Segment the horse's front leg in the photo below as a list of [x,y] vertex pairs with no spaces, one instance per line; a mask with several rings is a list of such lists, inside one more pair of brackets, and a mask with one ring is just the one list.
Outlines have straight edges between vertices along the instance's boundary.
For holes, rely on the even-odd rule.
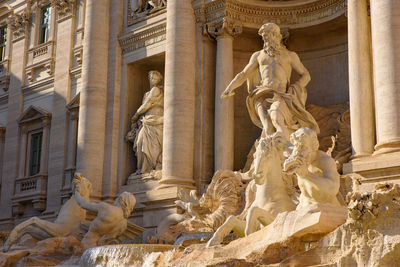
[[214,234],[212,238],[208,241],[206,247],[208,247],[216,245],[221,244],[225,236],[226,237],[232,230],[238,236],[244,236],[245,222],[239,219],[235,216],[231,215],[227,219],[217,230]]
[[[3,251],[5,252],[9,250],[12,245],[17,241],[18,241],[21,236],[27,233],[30,233],[28,228],[38,228],[43,231],[47,233],[51,236],[56,236],[63,235],[63,230],[61,226],[48,221],[43,220],[38,218],[39,217],[33,217],[16,226],[11,232],[8,238],[3,247]],[[34,235],[37,233],[33,233]]]
[[247,236],[252,233],[257,231],[260,224],[267,225],[273,221],[274,217],[271,213],[264,209],[257,207],[251,207],[248,212],[246,219],[245,235]]

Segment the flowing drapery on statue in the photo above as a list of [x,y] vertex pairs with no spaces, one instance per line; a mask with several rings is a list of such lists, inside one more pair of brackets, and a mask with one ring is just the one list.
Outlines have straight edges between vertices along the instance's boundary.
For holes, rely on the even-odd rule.
[[133,143],[133,150],[135,151],[137,158],[137,170],[134,174],[140,174],[149,173],[155,170],[161,170],[163,138],[163,119],[164,97],[163,87],[161,86],[162,76],[158,71],[149,71],[149,77],[151,88],[151,90],[144,95],[142,104],[131,119],[131,131],[126,135],[127,140]]
[[161,169],[162,153],[162,149],[163,121],[163,116],[147,115],[140,120],[140,126],[133,148],[136,152],[138,164],[138,169],[141,169],[142,173],[146,173],[152,170]]

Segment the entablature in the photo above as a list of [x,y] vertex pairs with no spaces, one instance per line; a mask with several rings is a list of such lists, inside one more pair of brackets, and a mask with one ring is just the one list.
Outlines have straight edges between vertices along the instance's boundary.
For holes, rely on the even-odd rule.
[[306,27],[322,23],[333,19],[346,13],[346,0],[308,0],[286,1],[257,1],[235,0],[207,0],[203,5],[203,1],[195,0],[193,6],[197,23],[207,24],[221,21],[226,18],[242,23],[243,27],[258,29],[263,23],[272,22],[278,24],[280,27],[293,29]]

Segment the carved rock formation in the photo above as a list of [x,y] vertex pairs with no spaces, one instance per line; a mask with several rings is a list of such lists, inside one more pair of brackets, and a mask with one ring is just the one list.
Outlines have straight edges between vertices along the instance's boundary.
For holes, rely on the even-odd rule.
[[349,193],[347,198],[349,211],[349,217],[346,223],[322,239],[316,247],[306,252],[294,256],[283,263],[283,266],[308,266],[312,265],[325,266],[393,266],[400,262],[400,188],[398,184],[377,184],[374,192],[362,193],[359,192]]

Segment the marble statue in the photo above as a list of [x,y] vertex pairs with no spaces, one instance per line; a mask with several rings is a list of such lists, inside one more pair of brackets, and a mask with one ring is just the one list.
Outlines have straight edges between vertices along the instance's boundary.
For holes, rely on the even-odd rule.
[[80,224],[84,222],[86,217],[86,210],[81,208],[78,203],[78,198],[85,201],[89,199],[92,188],[91,184],[81,173],[75,173],[72,190],[73,194],[69,200],[62,206],[58,215],[55,221],[51,222],[35,217],[29,219],[16,226],[11,232],[3,247],[3,251],[8,251],[12,245],[20,239],[23,235],[28,234],[37,239],[41,240],[53,237],[64,237],[70,235],[78,235],[80,231]]
[[128,219],[136,203],[136,199],[131,193],[123,192],[116,199],[112,205],[106,202],[94,203],[85,198],[78,193],[76,195],[77,202],[83,209],[97,213],[96,217],[90,224],[88,232],[85,235],[81,242],[85,249],[96,246],[98,241],[103,237],[116,238],[124,233],[128,225]]
[[314,204],[331,204],[337,206],[341,206],[337,198],[340,185],[340,176],[337,170],[335,160],[324,152],[319,150],[319,144],[316,132],[314,130],[307,128],[301,128],[290,135],[290,140],[294,147],[291,154],[285,161],[283,167],[285,172],[290,173],[296,173],[298,180],[298,185],[301,191],[299,202],[298,209]]
[[260,229],[260,226],[265,226],[271,223],[279,213],[286,211],[291,211],[297,207],[289,195],[283,178],[283,174],[281,166],[285,159],[283,153],[286,148],[286,141],[279,133],[271,136],[262,137],[257,145],[254,157],[254,180],[250,182],[246,191],[246,206],[244,212],[239,216],[230,216],[221,227],[220,226],[206,245],[209,246],[220,244],[227,235],[233,230],[237,236],[241,236],[248,235]]
[[[262,36],[264,43],[263,49],[254,53],[251,57],[247,65],[230,83],[220,97],[225,98],[235,95],[235,89],[247,81],[248,90],[249,94],[246,101],[248,110],[253,123],[263,130],[264,134],[270,135],[276,132],[280,132],[287,141],[290,133],[301,127],[308,127],[315,130],[318,134],[319,129],[318,125],[312,116],[305,108],[305,104],[307,96],[306,87],[310,80],[310,76],[308,71],[301,62],[298,56],[295,52],[287,50],[282,41],[282,37],[279,26],[273,23],[266,23],[260,28],[258,33]],[[294,83],[290,83],[291,79],[291,74],[293,69],[301,76]]]
[[149,71],[149,78],[151,89],[144,95],[142,104],[131,119],[131,130],[127,135],[127,140],[133,143],[133,149],[136,153],[137,159],[137,170],[135,174],[148,173],[154,170],[161,170],[163,137],[163,120],[164,98],[164,94],[163,87],[161,83],[162,79],[162,75],[157,71]]

